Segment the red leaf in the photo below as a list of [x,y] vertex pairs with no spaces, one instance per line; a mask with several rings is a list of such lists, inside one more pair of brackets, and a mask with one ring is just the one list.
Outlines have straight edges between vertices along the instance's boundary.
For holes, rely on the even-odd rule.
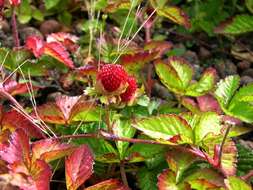
[[36,58],[40,57],[43,54],[44,50],[44,42],[42,38],[38,36],[29,36],[26,40],[26,48],[31,51],[32,51],[32,52]]
[[61,42],[69,51],[73,52],[78,51],[76,50],[80,47],[76,44],[79,39],[77,36],[67,33],[61,32],[57,32],[59,33],[53,33],[47,36],[47,41],[48,43],[53,42]]
[[12,131],[21,128],[28,132],[29,136],[31,136],[37,138],[43,138],[43,133],[30,121],[24,116],[22,114],[15,110],[11,110],[3,114],[1,125],[3,130],[5,129],[9,129]]
[[[50,178],[51,180],[52,173],[50,168],[48,164],[41,160],[36,160],[31,166],[31,168],[25,168],[22,164],[14,166],[14,164],[12,164],[12,171],[6,174],[4,174],[0,175],[0,179],[5,181],[11,184],[11,185],[18,186],[20,189],[25,190],[49,190]],[[23,167],[23,170],[19,168]],[[16,167],[15,169],[13,168]]]
[[67,190],[75,190],[82,184],[92,175],[93,171],[93,162],[94,164],[93,156],[90,150],[87,145],[83,145],[78,148],[66,159],[65,164],[66,186],[67,185]]
[[197,101],[200,109],[203,113],[204,112],[212,111],[217,113],[220,114],[222,113],[222,111],[220,107],[218,102],[217,101],[213,96],[209,95],[203,95],[205,96],[201,96],[197,97]]
[[18,129],[10,135],[9,146],[1,150],[0,151],[0,155],[1,159],[2,159],[10,164],[12,164],[16,162],[20,162],[24,163],[28,165],[30,162],[30,152],[29,139],[27,135],[24,130],[20,129]]
[[44,54],[48,55],[53,57],[64,64],[68,67],[73,69],[74,68],[74,64],[72,60],[71,61],[70,56],[68,52],[64,46],[61,43],[57,42],[49,42],[51,43],[46,43],[44,47]]
[[51,179],[52,174],[51,170],[49,166],[45,161],[41,160],[36,160],[33,164],[31,169],[30,174],[31,175],[36,187],[36,190],[49,190],[50,179]]
[[[14,96],[18,94],[24,94],[28,92],[29,92],[28,88],[31,88],[30,83],[26,82],[28,83],[16,83],[18,82],[11,80],[6,81],[3,85],[5,90],[6,91],[12,95]],[[36,86],[32,86],[33,91],[37,90],[41,87]]]
[[46,162],[50,162],[54,160],[58,159],[65,156],[69,154],[73,151],[74,147],[71,145],[59,142],[58,140],[52,139],[44,139],[46,140],[42,140],[34,142],[32,146],[32,152],[33,160],[40,159],[45,161]]
[[119,180],[115,179],[108,179],[110,180],[103,181],[97,184],[90,187],[83,189],[86,190],[129,190],[129,188],[125,187]]

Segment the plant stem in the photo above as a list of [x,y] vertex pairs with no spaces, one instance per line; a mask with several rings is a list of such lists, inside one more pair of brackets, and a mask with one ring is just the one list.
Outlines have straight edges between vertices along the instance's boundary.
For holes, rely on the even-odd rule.
[[122,180],[125,186],[129,188],[129,187],[126,174],[124,165],[124,161],[121,161],[120,164],[120,171]]
[[17,25],[16,16],[15,9],[13,9],[11,21],[12,25],[12,32],[15,45],[15,47],[20,47],[20,42],[18,33],[18,29]]
[[110,119],[110,110],[108,105],[106,105],[105,114],[105,122],[107,126],[108,132],[112,133],[112,131],[113,133],[111,124]]
[[221,164],[222,158],[222,154],[225,143],[230,130],[232,126],[232,125],[229,124],[227,127],[226,132],[225,130],[225,134],[221,143],[219,153],[218,166],[222,165]]
[[250,170],[248,173],[243,176],[241,176],[241,180],[242,179],[246,181],[252,178],[253,176],[253,170]]

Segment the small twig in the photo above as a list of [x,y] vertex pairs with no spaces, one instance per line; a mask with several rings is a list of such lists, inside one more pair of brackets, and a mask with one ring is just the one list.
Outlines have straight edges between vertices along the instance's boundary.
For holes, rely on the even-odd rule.
[[129,188],[129,187],[126,174],[125,169],[124,161],[121,161],[120,164],[120,171],[122,180],[125,186]]
[[[100,138],[113,141],[122,141],[132,143],[150,144],[165,145],[157,141],[144,139],[136,139],[123,137],[119,137],[115,135],[111,134],[101,130],[99,130],[98,133],[88,133],[84,134],[70,135],[65,135],[58,137],[52,137],[52,139],[67,139],[71,138],[75,139],[84,138],[94,138],[98,139]],[[171,146],[173,146],[172,144]]]

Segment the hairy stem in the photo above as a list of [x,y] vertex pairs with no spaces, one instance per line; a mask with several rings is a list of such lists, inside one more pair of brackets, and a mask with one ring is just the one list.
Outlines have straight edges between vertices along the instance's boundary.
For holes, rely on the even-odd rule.
[[20,42],[18,33],[18,29],[17,25],[16,16],[15,10],[13,9],[11,21],[12,27],[12,32],[15,45],[15,47],[20,47]]

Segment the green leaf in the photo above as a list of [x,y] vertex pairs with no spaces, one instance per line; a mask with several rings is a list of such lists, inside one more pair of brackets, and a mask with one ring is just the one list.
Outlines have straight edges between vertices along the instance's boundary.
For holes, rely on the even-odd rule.
[[187,122],[182,118],[176,115],[170,114],[166,115],[160,115],[142,119],[137,121],[133,123],[133,126],[144,133],[150,137],[155,139],[160,142],[166,144],[182,144],[189,143],[189,144],[193,143],[193,132],[191,128]]
[[208,68],[203,74],[199,81],[190,85],[187,89],[186,94],[188,96],[192,96],[196,97],[197,96],[201,96],[205,94],[211,90],[214,87],[216,75],[216,70],[212,68]]
[[243,146],[243,145],[238,143],[237,145],[238,153],[238,158],[237,169],[237,173],[239,176],[247,174],[251,169],[252,171],[253,165],[253,151],[250,149]]
[[240,80],[239,76],[233,75],[235,76],[229,76],[222,80],[217,84],[217,88],[215,92],[215,96],[219,102],[221,106],[223,109],[227,107],[235,92],[239,86]]
[[222,23],[216,28],[215,27],[215,32],[218,33],[223,34],[227,34],[236,35],[251,32],[253,31],[253,17],[252,15],[242,14],[240,15],[238,15],[229,20]]
[[251,186],[245,182],[241,179],[235,176],[231,176],[225,180],[225,184],[228,189],[229,190],[252,190]]
[[192,67],[183,59],[178,57],[173,56],[171,57],[170,57],[166,63],[160,60],[156,61],[155,66],[156,72],[164,85],[170,90],[176,93],[182,94],[183,95],[185,90],[188,86],[192,79],[193,73]]
[[23,24],[27,23],[31,20],[32,16],[32,10],[29,0],[22,0],[21,3],[21,4],[18,8],[18,18],[19,22]]
[[177,24],[184,26],[186,28],[190,28],[191,26],[191,25],[190,21],[188,17],[184,11],[178,7],[172,6],[166,6],[161,9],[158,9],[157,12],[158,15],[167,18]]
[[[131,138],[134,136],[136,129],[131,126],[131,122],[128,120],[118,120],[113,127],[113,133],[118,136],[120,137],[124,137]],[[126,153],[127,147],[128,149],[129,144],[128,142],[118,141],[116,143],[119,153],[121,159],[124,159]]]
[[231,101],[229,105],[228,110],[232,115],[233,116],[242,120],[246,122],[251,123],[253,122],[253,105],[252,107],[253,100],[252,102],[253,94],[253,84],[249,85],[248,85],[241,88],[239,90],[234,96]]
[[56,6],[60,1],[61,0],[44,0],[45,6],[47,10],[52,8]]
[[213,112],[206,112],[202,114],[201,114],[197,123],[194,128],[195,139],[195,143],[198,144],[202,141],[203,141],[205,137],[209,134],[210,135],[217,135],[221,134],[222,127],[219,115],[217,113]]
[[63,11],[62,13],[58,15],[58,19],[62,24],[63,22],[66,26],[70,26],[72,21],[72,15],[67,11]]
[[[137,162],[146,161],[146,160],[154,158],[158,156],[158,157],[162,155],[163,156],[166,150],[166,148],[165,147],[160,145],[144,144],[139,144],[135,143],[137,144],[132,145],[128,150],[126,154],[127,154],[127,160],[129,160],[129,162]],[[149,139],[142,136],[137,137],[143,139]]]
[[156,169],[154,170],[149,170],[145,167],[143,167],[139,169],[137,175],[138,185],[141,190],[157,190],[157,176],[160,172],[161,171]]
[[43,21],[44,20],[44,16],[42,12],[38,9],[34,9],[36,10],[33,10],[32,17],[37,20],[39,21]]

